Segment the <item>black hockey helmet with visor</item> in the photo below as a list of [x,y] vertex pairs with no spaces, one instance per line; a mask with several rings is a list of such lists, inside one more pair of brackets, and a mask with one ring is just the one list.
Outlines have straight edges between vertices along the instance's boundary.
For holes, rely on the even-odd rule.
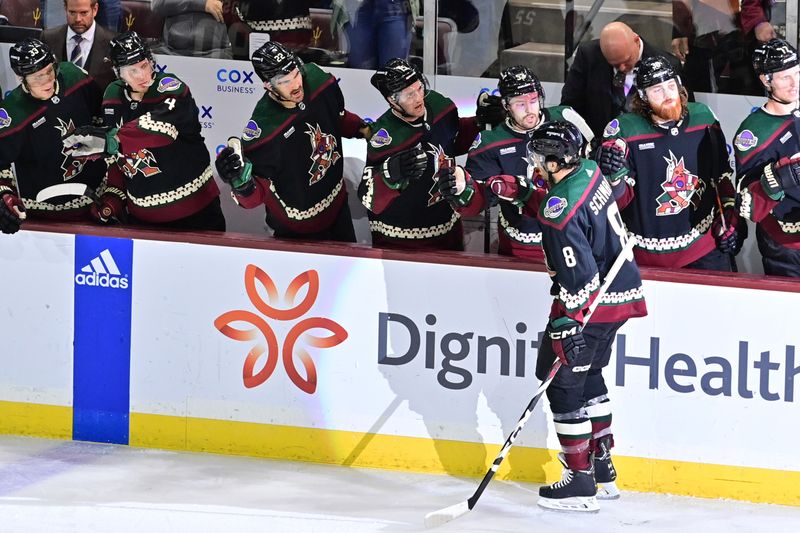
[[528,161],[533,165],[540,168],[547,168],[544,163],[555,162],[559,169],[576,165],[579,161],[583,142],[583,137],[578,127],[570,122],[562,121],[547,121],[531,132],[527,147]]
[[17,76],[24,77],[35,73],[43,69],[52,63],[57,70],[57,63],[56,58],[47,44],[35,38],[27,38],[11,46],[9,53],[10,65],[13,71]]
[[423,85],[423,90],[427,92],[428,85],[426,79],[416,67],[404,59],[395,58],[390,60],[382,67],[375,72],[370,79],[370,83],[381,93],[384,98],[396,98],[397,94],[418,81]]
[[296,69],[303,71],[303,62],[295,54],[280,43],[273,41],[269,41],[256,50],[251,57],[252,64],[256,73],[262,81],[271,82],[274,78],[290,74]]
[[775,38],[756,47],[752,57],[754,70],[758,75],[762,74],[769,75],[789,69],[800,64],[797,51],[793,46],[783,39]]
[[500,76],[498,87],[500,95],[506,103],[513,97],[532,93],[536,93],[540,102],[544,102],[545,94],[541,82],[531,69],[525,66],[517,65],[503,70]]
[[111,62],[119,77],[119,69],[122,67],[136,64],[144,60],[148,60],[154,63],[154,58],[150,49],[135,31],[130,31],[118,35],[112,38],[109,44],[109,53]]
[[649,88],[669,80],[675,79],[677,84],[681,85],[680,77],[669,61],[665,58],[661,56],[653,56],[642,59],[635,67],[636,77],[636,86],[639,96],[642,100],[647,101],[645,90]]

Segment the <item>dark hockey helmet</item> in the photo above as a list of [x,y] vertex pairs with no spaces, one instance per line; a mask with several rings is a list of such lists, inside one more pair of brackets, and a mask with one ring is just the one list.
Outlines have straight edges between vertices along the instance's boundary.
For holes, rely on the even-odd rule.
[[109,43],[110,59],[118,77],[119,75],[118,69],[124,66],[136,64],[144,60],[155,61],[149,48],[141,38],[135,31],[129,31],[118,35],[112,38]]
[[641,59],[636,66],[636,85],[640,98],[646,101],[645,93],[645,89],[666,81],[673,79],[681,86],[681,81],[679,76],[676,71],[668,60],[662,56],[654,56]]
[[372,75],[370,82],[386,99],[410,86],[419,80],[423,85],[427,91],[427,81],[417,68],[407,61],[399,58],[394,58],[389,61]]
[[278,76],[286,75],[290,73],[295,69],[303,70],[303,63],[295,54],[280,43],[273,41],[269,41],[263,45],[253,53],[251,60],[256,73],[262,81],[269,81]]
[[51,64],[57,65],[56,58],[47,44],[37,39],[32,38],[28,38],[13,45],[9,52],[10,65],[14,73],[19,76],[24,78],[26,76],[37,72]]
[[778,38],[774,38],[767,42],[761,44],[755,48],[752,58],[753,62],[753,66],[756,74],[771,74],[791,68],[799,64],[797,51],[793,46],[786,41]]
[[545,94],[541,82],[531,69],[525,66],[516,65],[518,66],[512,66],[502,71],[498,85],[498,89],[502,98],[507,100],[513,97],[536,92],[540,101],[544,102]]
[[536,159],[542,159],[546,162],[555,161],[560,168],[575,165],[579,160],[583,142],[583,137],[578,127],[570,122],[562,121],[549,121],[536,128],[531,134],[527,145],[528,161],[536,166]]

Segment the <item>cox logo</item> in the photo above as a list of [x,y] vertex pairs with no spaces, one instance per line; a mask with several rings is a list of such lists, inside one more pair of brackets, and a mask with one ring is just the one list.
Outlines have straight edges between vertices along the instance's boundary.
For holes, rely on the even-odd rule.
[[242,71],[235,69],[223,69],[218,70],[216,74],[217,80],[222,83],[246,83],[253,84],[254,71]]
[[214,124],[212,112],[213,110],[213,106],[206,106],[200,105],[198,108],[199,121],[203,129],[208,129],[213,128]]
[[[223,335],[238,341],[257,341],[250,348],[245,359],[243,370],[243,382],[245,387],[254,388],[266,382],[277,368],[278,360],[282,361],[284,369],[294,385],[307,394],[314,394],[317,384],[317,374],[314,362],[306,347],[330,348],[343,342],[348,336],[347,330],[331,319],[315,316],[300,319],[313,307],[319,293],[319,274],[314,270],[308,270],[294,278],[280,299],[277,287],[269,275],[255,265],[249,264],[245,271],[244,282],[246,291],[251,303],[258,313],[246,310],[231,310],[215,318],[214,325]],[[275,322],[289,322],[291,327],[280,345],[275,332],[268,322],[268,318]],[[332,335],[322,337],[310,334],[310,330],[327,330]],[[251,325],[253,329],[237,329],[232,326],[236,321]],[[296,360],[303,364],[305,377],[297,370]],[[298,302],[298,294],[306,287],[305,296]],[[268,302],[263,300],[260,293],[266,293]],[[282,302],[283,308],[275,307]]]

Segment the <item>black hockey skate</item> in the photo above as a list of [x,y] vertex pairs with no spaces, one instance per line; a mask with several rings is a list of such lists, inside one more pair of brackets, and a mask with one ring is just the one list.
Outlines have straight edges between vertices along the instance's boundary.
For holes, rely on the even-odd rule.
[[612,462],[609,445],[610,437],[606,436],[599,439],[597,444],[598,450],[595,455],[594,460],[595,479],[597,486],[597,499],[602,500],[614,500],[620,498],[620,492],[616,485],[615,481],[617,477],[617,473]]
[[594,477],[594,472],[590,470],[573,470],[565,468],[562,474],[562,479],[552,485],[540,487],[539,492],[540,497],[536,504],[544,508],[560,511],[593,512],[600,511],[596,496],[597,490]]

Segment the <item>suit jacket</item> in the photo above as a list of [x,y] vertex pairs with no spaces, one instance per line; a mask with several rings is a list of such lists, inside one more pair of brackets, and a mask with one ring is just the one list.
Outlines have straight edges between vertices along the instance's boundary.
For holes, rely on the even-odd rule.
[[[109,43],[114,34],[95,22],[96,26],[94,39],[88,57],[84,63],[83,67],[98,83],[103,91],[116,77],[109,62],[103,61],[109,54]],[[44,30],[41,35],[41,39],[52,49],[58,61],[68,61],[67,50],[67,24]]]
[[[561,96],[561,104],[570,106],[585,119],[598,140],[602,137],[602,132],[607,124],[624,110],[633,94],[633,87],[626,98],[621,89],[614,89],[612,82],[615,70],[606,60],[601,51],[599,38],[582,44],[577,49],[574,61],[568,72]],[[681,66],[677,58],[664,51],[652,46],[643,40],[642,58],[661,55],[668,59],[680,74]]]

